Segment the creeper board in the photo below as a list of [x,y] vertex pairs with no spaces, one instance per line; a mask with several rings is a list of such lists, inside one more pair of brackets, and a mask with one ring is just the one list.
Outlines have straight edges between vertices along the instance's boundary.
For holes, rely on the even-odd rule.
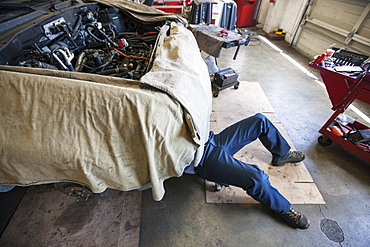
[[[303,162],[295,164],[287,164],[281,167],[275,167],[270,164],[272,157],[270,153],[265,149],[260,141],[256,140],[239,151],[234,157],[244,162],[252,164],[256,164],[269,175],[271,184],[285,197],[293,204],[326,204],[314,182],[309,172]],[[275,113],[271,105],[258,82],[244,82],[240,82],[239,90],[231,89],[224,90],[222,94],[217,98],[213,98],[213,111],[210,125],[213,132],[218,133],[228,126],[242,119],[260,112],[267,116],[279,130],[292,148],[292,150],[296,150],[294,146]],[[206,203],[259,203],[246,194],[244,190],[234,186],[226,187],[222,186],[220,191],[215,190],[215,182],[205,181]]]

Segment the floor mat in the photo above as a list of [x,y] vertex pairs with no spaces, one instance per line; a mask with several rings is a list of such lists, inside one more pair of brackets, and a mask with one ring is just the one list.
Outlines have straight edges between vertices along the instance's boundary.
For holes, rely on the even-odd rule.
[[141,191],[135,191],[124,192],[116,190],[109,190],[106,196],[94,195],[86,201],[83,199],[77,201],[76,197],[70,197],[56,190],[52,184],[46,185],[30,186],[0,240],[0,246],[110,246],[139,246],[140,219],[141,213]]
[[[271,155],[262,145],[258,140],[241,149],[234,157],[246,163],[256,164],[269,175],[271,184],[276,188],[293,204],[326,204],[303,162],[295,164],[287,164],[282,167],[277,167],[271,166]],[[228,126],[244,118],[259,112],[267,116],[279,130],[294,150],[294,146],[286,132],[277,117],[271,105],[258,82],[241,82],[238,90],[231,88],[221,91],[219,97],[213,99],[213,113],[211,117],[211,130],[218,133]],[[206,181],[206,203],[258,203],[246,194],[242,189],[232,186],[228,187],[222,186],[220,190],[216,189],[215,183]]]

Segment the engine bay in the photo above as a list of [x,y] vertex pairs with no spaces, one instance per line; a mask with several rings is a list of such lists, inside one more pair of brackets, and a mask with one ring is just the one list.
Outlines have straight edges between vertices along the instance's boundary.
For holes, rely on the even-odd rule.
[[58,12],[53,13],[32,24],[26,23],[24,27],[7,41],[0,49],[0,64],[7,65],[49,69],[99,74],[137,80],[150,70],[154,56],[155,49],[161,28],[165,23],[143,24],[127,17],[121,10],[95,3],[80,6],[70,7]]

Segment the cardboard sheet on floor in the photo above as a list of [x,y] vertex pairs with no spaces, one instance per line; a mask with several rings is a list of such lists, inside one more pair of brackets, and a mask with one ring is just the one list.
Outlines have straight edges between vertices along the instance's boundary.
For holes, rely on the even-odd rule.
[[123,192],[118,190],[109,190],[106,196],[95,195],[87,200],[76,201],[76,197],[69,197],[65,194],[56,190],[52,184],[47,185],[39,185],[29,187],[17,210],[9,223],[0,240],[0,246],[102,246],[128,246],[130,247],[139,246],[139,239],[141,208],[141,192],[136,190],[127,192]]
[[[261,142],[258,140],[245,147],[234,156],[246,163],[256,164],[269,175],[271,184],[276,188],[293,204],[326,204],[307,169],[304,162],[293,164],[287,164],[282,167],[275,167],[271,166],[271,154],[263,147]],[[228,126],[246,117],[251,116],[259,112],[267,116],[279,130],[293,148],[295,150],[294,146],[275,113],[270,103],[258,82],[246,82],[241,82],[238,91],[232,88],[221,91],[219,97],[213,99],[213,113],[211,117],[211,130],[218,133]],[[220,191],[215,191],[215,183],[206,181],[206,203],[259,203],[250,197],[241,189],[233,186],[227,187],[222,186]]]

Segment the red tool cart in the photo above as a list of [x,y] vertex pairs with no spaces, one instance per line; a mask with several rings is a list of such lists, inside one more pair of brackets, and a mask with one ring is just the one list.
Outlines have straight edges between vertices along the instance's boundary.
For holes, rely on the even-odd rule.
[[[324,54],[308,65],[314,69],[318,69],[325,85],[332,104],[332,109],[334,112],[332,115],[318,132],[322,134],[318,139],[318,141],[321,145],[326,146],[331,145],[333,141],[339,144],[370,162],[370,153],[368,149],[359,148],[362,144],[357,143],[349,138],[348,131],[347,133],[337,126],[337,117],[346,110],[349,105],[356,99],[364,102],[370,105],[370,71],[369,64],[361,67],[362,64],[370,57],[365,55],[351,52],[334,48],[334,53],[329,60],[329,65],[324,59],[329,56]],[[355,121],[349,125],[352,129],[350,132],[370,129],[369,127],[359,122]],[[354,69],[350,69],[352,65]]]

